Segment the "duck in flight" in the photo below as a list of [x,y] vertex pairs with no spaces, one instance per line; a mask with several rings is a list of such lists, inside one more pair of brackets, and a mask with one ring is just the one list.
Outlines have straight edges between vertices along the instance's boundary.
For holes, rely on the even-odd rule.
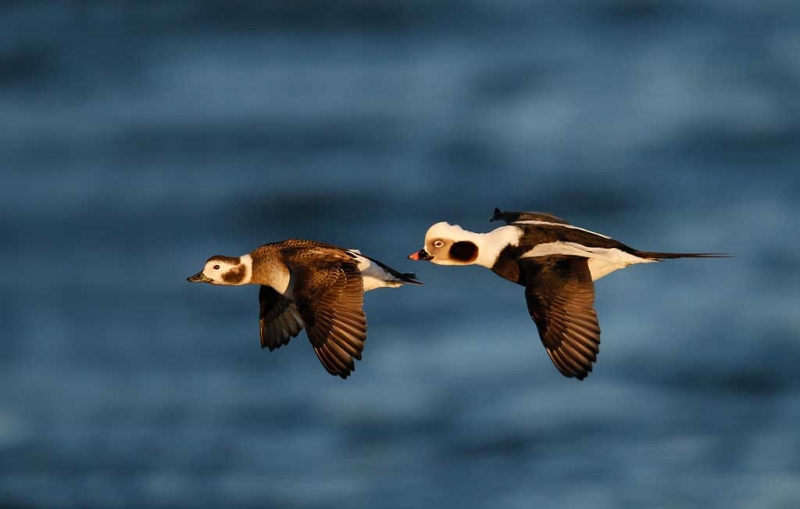
[[364,292],[378,288],[421,284],[413,273],[401,273],[379,261],[364,255],[357,250],[341,248],[317,241],[291,239],[264,245],[243,256],[235,257],[217,255],[209,258],[201,272],[187,278],[188,282],[199,282],[217,285],[260,285],[259,295],[260,309],[259,319],[261,347],[273,350],[286,344],[304,328],[319,360],[329,373],[345,379],[355,370],[354,359],[360,360],[366,339],[367,320],[363,308]]
[[525,287],[525,296],[529,313],[535,323],[544,346],[552,362],[564,376],[583,380],[591,371],[599,353],[600,329],[594,305],[594,281],[629,265],[681,258],[722,258],[730,255],[714,253],[679,253],[640,251],[610,237],[575,226],[554,215],[538,212],[505,212],[496,208],[490,221],[500,220],[507,224],[487,233],[475,233],[445,222],[436,223],[428,229],[422,249],[407,256],[413,260],[423,260],[442,265],[482,265],[507,280]]

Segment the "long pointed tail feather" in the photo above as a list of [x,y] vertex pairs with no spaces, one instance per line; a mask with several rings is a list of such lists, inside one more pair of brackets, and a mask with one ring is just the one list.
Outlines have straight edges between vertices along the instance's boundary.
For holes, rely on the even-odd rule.
[[634,255],[647,259],[656,260],[686,258],[732,258],[736,255],[725,253],[676,253],[654,252],[639,251],[637,250]]
[[415,273],[402,273],[375,259],[364,255],[360,255],[367,258],[378,265],[383,269],[394,277],[400,282],[406,284],[422,285],[423,283],[418,280]]
[[422,285],[423,283],[417,279],[417,277],[415,273],[401,273],[399,279],[400,279],[405,283],[407,284]]

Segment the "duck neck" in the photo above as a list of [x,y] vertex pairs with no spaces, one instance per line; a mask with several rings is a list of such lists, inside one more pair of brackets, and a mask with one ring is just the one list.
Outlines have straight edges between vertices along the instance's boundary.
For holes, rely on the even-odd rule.
[[282,295],[288,295],[291,277],[288,267],[283,263],[270,257],[256,257],[254,260],[249,254],[242,257],[243,263],[246,257],[250,266],[248,283],[269,286]]
[[240,257],[240,262],[244,269],[244,276],[241,284],[248,284],[251,282],[253,275],[253,260],[250,254],[245,254]]
[[508,245],[517,246],[523,230],[514,226],[504,226],[489,232],[480,234],[470,232],[472,237],[470,240],[478,246],[478,256],[473,263],[492,269],[501,253]]

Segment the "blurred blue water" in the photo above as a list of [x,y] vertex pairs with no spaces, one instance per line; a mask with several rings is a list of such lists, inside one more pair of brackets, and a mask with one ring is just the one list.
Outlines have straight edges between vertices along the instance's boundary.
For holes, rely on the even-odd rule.
[[[9,2],[0,7],[0,251],[6,288],[0,308],[0,507],[659,507],[794,508],[800,503],[800,384],[794,374],[800,362],[799,242],[792,226],[800,212],[800,6],[794,2],[652,1],[385,1],[274,3]],[[521,290],[481,268],[436,267],[404,260],[421,245],[426,227],[442,219],[484,232],[493,208],[547,210],[645,250],[734,252],[735,260],[683,261],[629,268],[597,283],[597,304],[604,344],[594,373],[583,383],[562,378],[549,362],[526,312]],[[287,237],[312,238],[359,249],[400,269],[416,271],[426,286],[370,293],[365,301],[371,330],[363,361],[345,383],[324,373],[303,335],[276,353],[258,349],[256,288],[213,288],[184,282],[213,253],[238,254]]]

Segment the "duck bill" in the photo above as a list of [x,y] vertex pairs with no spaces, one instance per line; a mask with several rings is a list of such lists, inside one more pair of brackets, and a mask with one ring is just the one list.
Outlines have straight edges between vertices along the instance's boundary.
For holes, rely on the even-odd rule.
[[429,261],[433,259],[433,258],[424,248],[416,252],[413,253],[408,256],[408,259],[422,261]]
[[206,276],[201,272],[187,278],[188,283],[189,282],[196,283],[204,283],[202,282],[208,283],[212,281],[212,279]]

